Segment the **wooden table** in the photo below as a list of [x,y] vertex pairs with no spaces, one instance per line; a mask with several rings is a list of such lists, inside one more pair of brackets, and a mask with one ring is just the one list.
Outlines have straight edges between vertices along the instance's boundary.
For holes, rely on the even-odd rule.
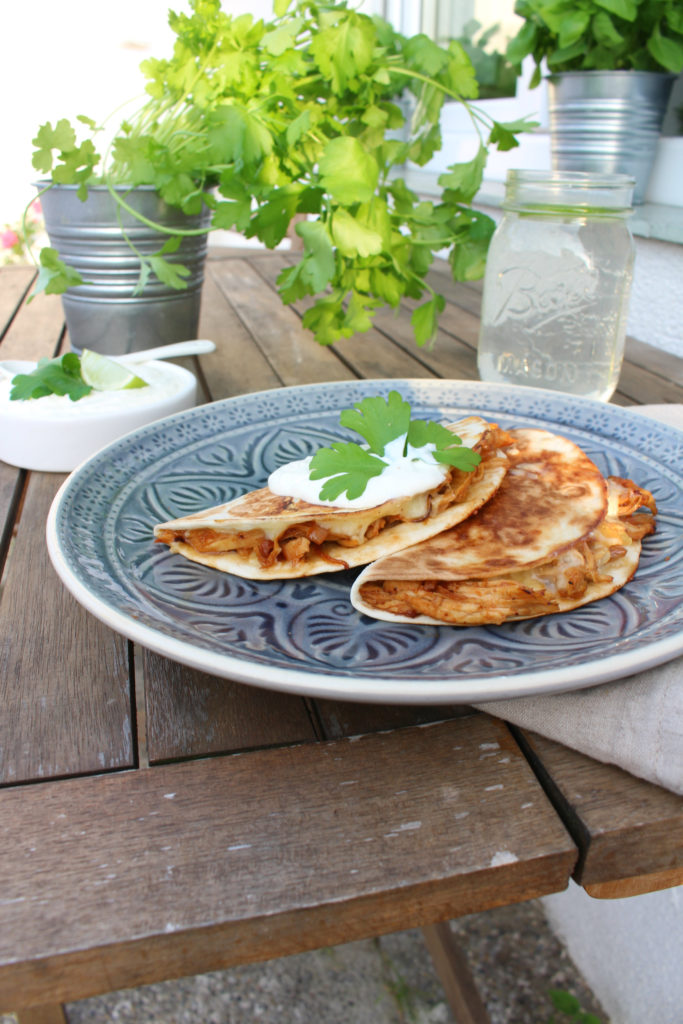
[[[0,564],[4,565],[0,620],[0,1011],[21,1010],[21,1023],[62,1021],[60,1004],[101,992],[278,956],[421,925],[452,1003],[466,1020],[483,1021],[486,1015],[461,971],[445,920],[562,890],[571,876],[596,895],[621,895],[680,882],[683,821],[681,802],[674,795],[535,735],[522,735],[497,720],[463,707],[374,706],[303,698],[213,678],[135,646],[94,619],[73,600],[51,569],[44,541],[45,516],[63,476],[25,472],[0,463]],[[322,349],[300,325],[301,309],[283,307],[273,287],[288,254],[218,250],[209,259],[199,335],[216,341],[217,351],[196,365],[207,400],[283,385],[367,377],[476,378],[475,355],[481,288],[450,283],[444,269],[433,271],[448,300],[434,351],[418,351],[411,339],[408,308],[378,315],[373,332]],[[0,272],[0,358],[37,358],[67,347],[60,299],[48,296],[26,305],[32,270],[15,266]],[[683,361],[631,341],[615,402],[683,401]]]

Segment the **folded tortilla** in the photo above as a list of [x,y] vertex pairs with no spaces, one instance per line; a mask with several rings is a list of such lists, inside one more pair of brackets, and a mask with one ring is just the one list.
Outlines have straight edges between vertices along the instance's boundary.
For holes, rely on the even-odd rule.
[[[571,441],[539,430],[511,430],[517,444],[507,452],[511,468],[494,496],[477,514],[453,528],[413,548],[383,558],[369,566],[356,578],[350,597],[355,608],[365,614],[390,622],[466,625],[495,624],[573,609],[611,594],[628,582],[638,567],[642,537],[653,531],[656,508],[652,495],[629,481],[611,477],[606,482],[593,462]],[[653,515],[635,513],[646,506]]]
[[362,565],[415,544],[457,524],[477,510],[496,492],[508,470],[504,449],[510,442],[508,433],[479,417],[468,417],[448,426],[464,443],[481,454],[481,462],[471,473],[449,467],[442,483],[432,490],[387,501],[375,507],[362,510],[311,504],[303,500],[275,495],[266,487],[248,493],[225,504],[155,526],[155,540],[168,544],[172,551],[201,564],[245,578],[256,579],[297,578]]

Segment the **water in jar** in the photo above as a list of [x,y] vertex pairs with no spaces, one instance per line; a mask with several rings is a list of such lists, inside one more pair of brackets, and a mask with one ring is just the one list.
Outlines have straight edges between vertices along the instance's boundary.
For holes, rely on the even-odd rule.
[[620,217],[542,215],[538,213],[508,212],[493,237],[487,260],[478,355],[481,380],[529,385],[608,401],[616,387],[623,359],[629,293],[633,266],[633,242],[627,226]]

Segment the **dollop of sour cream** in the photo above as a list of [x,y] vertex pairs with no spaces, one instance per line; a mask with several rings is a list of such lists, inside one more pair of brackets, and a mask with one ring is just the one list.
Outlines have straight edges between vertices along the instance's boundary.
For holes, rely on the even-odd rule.
[[319,496],[326,479],[311,480],[309,476],[311,457],[293,461],[278,468],[268,477],[268,488],[275,494],[302,500],[312,504],[348,509],[366,509],[375,507],[393,499],[412,496],[437,487],[444,479],[450,467],[435,460],[433,454],[435,447],[432,443],[416,449],[408,443],[406,451],[406,436],[402,435],[387,444],[381,457],[387,464],[380,475],[370,478],[362,495],[350,500],[344,492],[333,500],[322,500]]

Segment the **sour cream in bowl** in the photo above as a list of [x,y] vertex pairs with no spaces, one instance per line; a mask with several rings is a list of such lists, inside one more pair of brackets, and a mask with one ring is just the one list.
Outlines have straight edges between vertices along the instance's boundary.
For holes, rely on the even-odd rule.
[[[9,377],[0,380],[0,460],[18,467],[40,471],[69,472],[101,448],[131,431],[169,415],[193,407],[197,400],[197,381],[193,373],[173,363],[152,360],[134,365],[134,372],[149,386],[111,391],[92,391],[76,402],[67,396],[48,395],[41,398],[10,401],[11,381]],[[16,373],[30,373],[35,367],[35,362],[16,363]]]

